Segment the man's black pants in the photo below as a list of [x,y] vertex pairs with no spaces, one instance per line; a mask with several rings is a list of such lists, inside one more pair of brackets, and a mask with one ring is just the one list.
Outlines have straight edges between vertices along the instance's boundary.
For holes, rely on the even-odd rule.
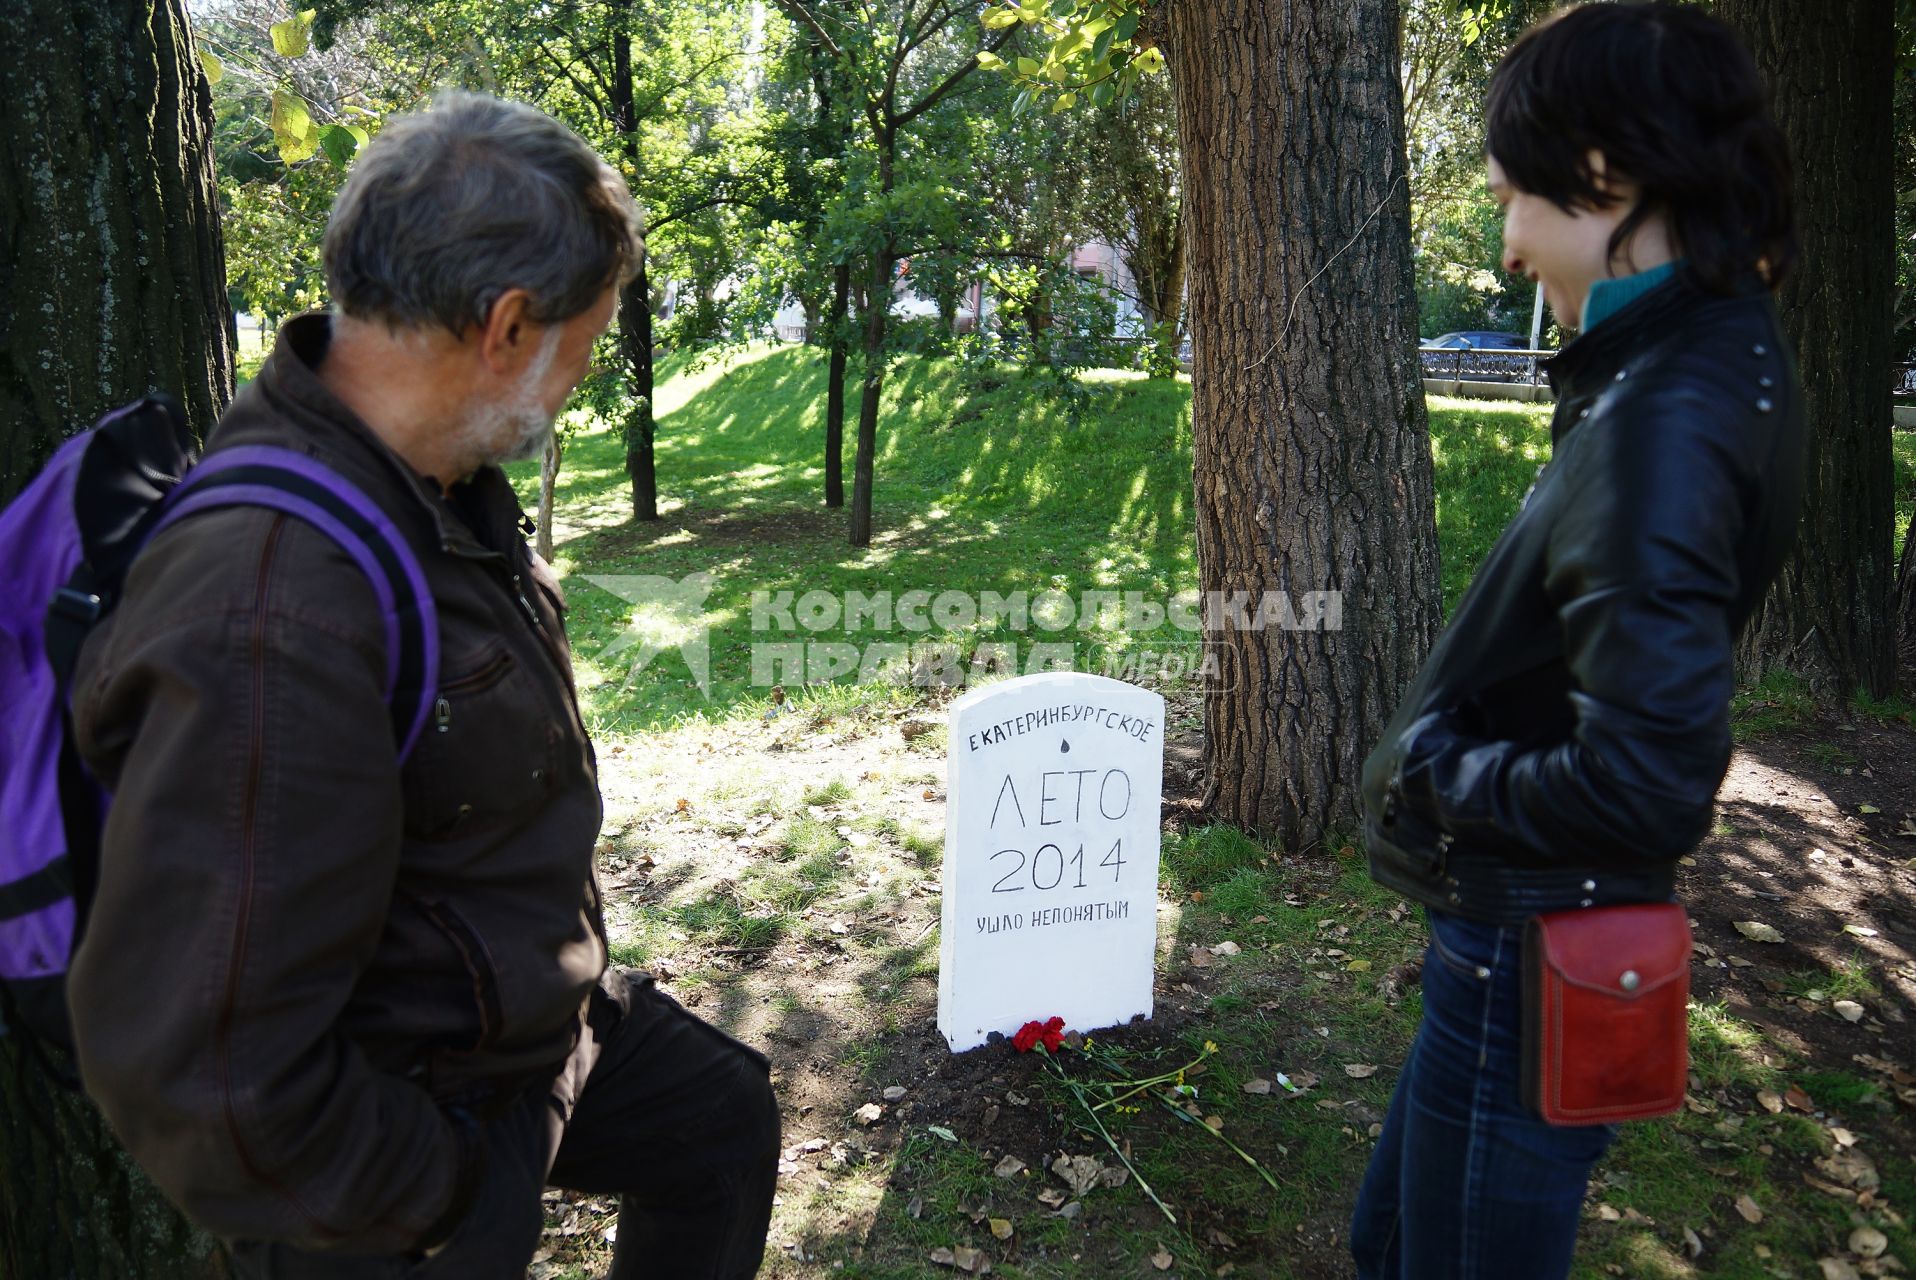
[[487,1172],[473,1209],[443,1248],[424,1260],[308,1252],[282,1245],[235,1241],[230,1247],[238,1275],[250,1280],[523,1280],[544,1228],[541,1192],[546,1185],[621,1197],[614,1261],[608,1280],[743,1280],[756,1274],[762,1257],[774,1194],[780,1142],[779,1117],[765,1058],[685,1011],[643,974],[628,974],[623,1017],[612,1002],[595,993],[591,1025],[600,1049],[581,1089],[563,1073],[549,1090],[532,1090],[486,1125]]

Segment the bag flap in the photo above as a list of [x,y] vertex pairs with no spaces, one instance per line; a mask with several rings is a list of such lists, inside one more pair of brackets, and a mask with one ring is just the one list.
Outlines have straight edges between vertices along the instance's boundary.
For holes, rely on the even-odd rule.
[[1531,936],[1543,963],[1565,983],[1626,998],[1641,997],[1687,975],[1691,951],[1691,936],[1686,909],[1676,903],[1656,903],[1558,912],[1535,917],[1530,923]]

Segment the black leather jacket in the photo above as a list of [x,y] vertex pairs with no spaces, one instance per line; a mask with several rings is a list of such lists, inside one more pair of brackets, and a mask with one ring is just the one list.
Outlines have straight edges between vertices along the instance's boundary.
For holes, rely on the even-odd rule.
[[1731,752],[1732,645],[1794,543],[1802,494],[1804,428],[1798,383],[1768,295],[1759,288],[1735,297],[1708,294],[1677,274],[1566,347],[1551,363],[1553,455],[1470,586],[1365,766],[1362,783],[1367,852],[1373,878],[1432,908],[1488,922],[1514,924],[1544,910],[1670,898],[1675,860],[1705,837]]

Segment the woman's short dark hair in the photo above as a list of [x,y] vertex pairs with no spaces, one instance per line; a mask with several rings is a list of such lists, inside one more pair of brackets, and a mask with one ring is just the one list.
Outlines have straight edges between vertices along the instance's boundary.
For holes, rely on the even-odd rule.
[[1591,3],[1569,8],[1534,25],[1517,40],[1492,77],[1486,108],[1486,148],[1515,187],[1550,200],[1564,210],[1604,208],[1617,200],[1600,187],[1587,155],[1600,152],[1610,173],[1636,183],[1642,197],[1609,241],[1614,254],[1654,212],[1667,214],[1679,252],[1700,284],[1720,292],[1734,292],[1755,274],[1774,289],[1796,258],[1789,155],[1785,139],[1769,113],[1767,90],[1746,47],[1730,28],[1695,7],[1661,1],[1654,3]]

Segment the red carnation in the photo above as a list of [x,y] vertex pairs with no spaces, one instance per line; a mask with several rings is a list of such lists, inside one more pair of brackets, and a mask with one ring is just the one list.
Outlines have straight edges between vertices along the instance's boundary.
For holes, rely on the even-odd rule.
[[1020,1052],[1028,1052],[1041,1042],[1048,1052],[1056,1052],[1061,1046],[1064,1035],[1064,1020],[1058,1016],[1054,1016],[1042,1024],[1034,1020],[1023,1025],[1013,1037],[1013,1047]]

